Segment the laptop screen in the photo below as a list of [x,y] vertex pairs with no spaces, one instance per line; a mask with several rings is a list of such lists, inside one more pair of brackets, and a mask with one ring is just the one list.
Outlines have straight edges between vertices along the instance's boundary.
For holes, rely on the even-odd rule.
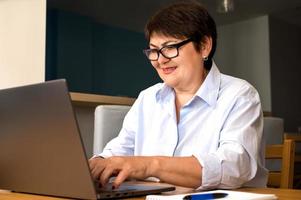
[[[43,83],[8,89],[0,90],[0,188],[11,190],[18,192],[87,199],[106,198],[114,198],[114,194],[121,191],[115,191],[111,194],[106,192],[101,195],[96,193],[96,188],[91,176],[81,137],[70,99],[69,94],[65,80],[56,80]],[[118,197],[125,196],[132,196],[155,193],[166,191],[174,190],[174,186],[152,186],[148,187],[140,184],[136,188],[131,185],[125,185],[129,190],[123,194],[118,194]]]
[[0,178],[0,188],[12,190],[19,192],[25,192],[58,196],[81,198],[95,199],[96,195],[92,179],[89,170],[82,143],[74,114],[65,80],[58,80],[44,83],[8,89],[0,91]]

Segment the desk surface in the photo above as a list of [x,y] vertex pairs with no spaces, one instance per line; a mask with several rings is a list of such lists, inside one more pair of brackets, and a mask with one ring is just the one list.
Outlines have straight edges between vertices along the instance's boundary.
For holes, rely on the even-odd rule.
[[[301,190],[286,189],[270,188],[244,188],[236,190],[239,191],[243,191],[256,193],[269,194],[275,194],[279,199],[280,200],[294,200],[301,199]],[[17,193],[9,192],[11,191],[0,190],[0,200],[52,200],[67,200],[64,198],[59,198],[51,197],[36,195]],[[191,189],[177,187],[177,190],[172,192],[168,192],[171,194],[175,194],[182,193],[191,192]],[[127,200],[143,200],[146,198],[144,197],[138,197],[134,198],[130,198]]]

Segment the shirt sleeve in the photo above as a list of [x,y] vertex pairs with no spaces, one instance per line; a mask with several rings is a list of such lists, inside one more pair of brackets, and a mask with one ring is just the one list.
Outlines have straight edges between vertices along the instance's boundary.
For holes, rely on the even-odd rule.
[[255,177],[260,159],[261,143],[263,127],[263,118],[259,96],[257,92],[254,88],[250,88],[242,92],[236,99],[228,115],[225,120],[220,133],[219,146],[216,152],[209,153],[204,155],[201,154],[195,155],[198,159],[203,168],[202,173],[202,185],[197,189],[209,189],[216,188],[231,189],[240,187],[245,183]]

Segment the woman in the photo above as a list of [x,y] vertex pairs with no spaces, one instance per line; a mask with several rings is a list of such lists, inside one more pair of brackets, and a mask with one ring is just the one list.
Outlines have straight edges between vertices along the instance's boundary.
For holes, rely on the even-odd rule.
[[172,4],[156,13],[148,22],[145,29],[145,35],[149,42],[149,48],[143,51],[164,83],[157,84],[141,92],[125,119],[118,137],[108,143],[101,154],[90,159],[90,167],[94,178],[99,180],[102,185],[106,184],[111,176],[116,176],[112,187],[118,187],[124,180],[129,178],[142,179],[154,177],[165,183],[201,189],[226,188],[237,188],[242,186],[261,187],[266,186],[267,172],[263,165],[263,148],[262,135],[263,123],[260,99],[258,93],[250,84],[243,80],[221,74],[212,59],[216,46],[216,24],[204,7],[197,3],[184,1]]

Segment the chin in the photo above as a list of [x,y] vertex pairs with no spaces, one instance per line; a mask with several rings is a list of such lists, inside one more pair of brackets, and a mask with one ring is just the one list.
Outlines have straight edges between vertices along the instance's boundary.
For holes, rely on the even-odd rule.
[[163,81],[164,83],[170,87],[175,88],[173,87],[177,84],[177,80],[175,80],[175,78],[170,76],[162,75],[160,75],[160,77]]
[[164,83],[168,86],[172,88],[174,88],[176,84],[175,81],[172,81],[164,80]]

